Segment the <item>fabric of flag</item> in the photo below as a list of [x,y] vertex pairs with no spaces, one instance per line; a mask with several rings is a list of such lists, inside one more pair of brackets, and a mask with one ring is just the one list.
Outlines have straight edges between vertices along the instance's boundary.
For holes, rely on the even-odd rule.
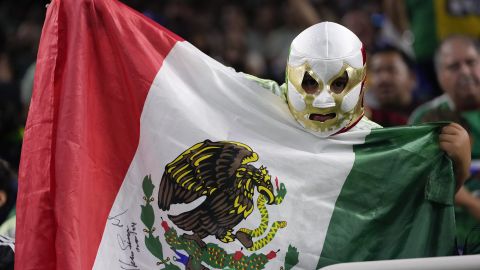
[[244,76],[210,58],[182,39],[117,1],[85,0],[55,0],[49,5],[39,50],[32,103],[26,129],[20,172],[17,220],[16,269],[315,269],[338,262],[451,255],[455,252],[453,205],[454,183],[451,162],[438,147],[439,124],[401,128],[351,131],[324,139],[307,132],[294,120],[283,100]]

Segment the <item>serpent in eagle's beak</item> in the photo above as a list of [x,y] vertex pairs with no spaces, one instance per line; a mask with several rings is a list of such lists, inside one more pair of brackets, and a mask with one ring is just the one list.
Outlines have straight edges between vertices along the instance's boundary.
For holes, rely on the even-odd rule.
[[264,186],[258,186],[257,191],[262,194],[266,197],[267,201],[267,204],[273,204],[275,200],[275,197],[273,191]]

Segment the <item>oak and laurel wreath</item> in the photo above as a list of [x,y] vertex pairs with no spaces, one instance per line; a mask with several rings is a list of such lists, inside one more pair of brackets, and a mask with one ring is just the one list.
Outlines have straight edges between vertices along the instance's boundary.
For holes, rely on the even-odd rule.
[[156,257],[160,261],[156,263],[159,265],[164,264],[165,266],[164,270],[170,270],[181,269],[176,266],[171,264],[169,256],[165,260],[163,257],[163,252],[162,245],[159,239],[159,236],[155,236],[153,233],[155,232],[156,228],[153,226],[155,221],[155,217],[153,208],[151,204],[154,200],[152,196],[155,187],[151,180],[151,175],[148,175],[143,178],[142,186],[144,194],[143,199],[145,201],[145,205],[141,205],[141,219],[146,228],[143,230],[146,234],[145,239],[145,244],[150,253]]

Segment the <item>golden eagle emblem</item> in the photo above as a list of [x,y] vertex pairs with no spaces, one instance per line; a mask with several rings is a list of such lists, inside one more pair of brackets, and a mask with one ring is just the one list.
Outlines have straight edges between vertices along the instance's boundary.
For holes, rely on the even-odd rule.
[[169,219],[177,226],[183,230],[193,232],[189,235],[185,234],[185,238],[195,240],[201,247],[206,246],[202,239],[210,235],[214,236],[221,241],[227,243],[237,239],[247,248],[253,245],[251,236],[241,231],[233,232],[233,228],[252,213],[254,206],[253,198],[255,190],[264,195],[268,204],[273,204],[275,200],[271,178],[264,166],[257,168],[248,163],[258,161],[258,155],[248,146],[242,143],[227,141],[212,142],[210,139],[192,146],[181,154],[174,160],[167,164],[159,186],[158,203],[159,208],[165,211],[170,209],[171,204],[190,203],[201,197],[206,196],[205,200],[197,207],[189,211],[176,215],[168,215]]

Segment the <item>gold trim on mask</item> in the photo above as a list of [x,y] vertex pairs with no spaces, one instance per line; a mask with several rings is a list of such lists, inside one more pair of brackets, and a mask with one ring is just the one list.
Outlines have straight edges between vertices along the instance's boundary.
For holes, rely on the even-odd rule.
[[[328,81],[326,85],[312,69],[308,63],[296,67],[287,66],[287,88],[288,86],[288,81],[292,83],[297,92],[301,94],[305,103],[306,107],[303,111],[298,111],[292,106],[290,100],[288,103],[290,110],[294,116],[304,127],[317,132],[330,132],[344,127],[348,128],[355,123],[357,119],[363,115],[363,106],[362,102],[363,96],[363,89],[361,90],[359,99],[353,110],[346,112],[342,111],[341,107],[344,97],[355,87],[364,81],[366,74],[366,66],[356,69],[345,63],[343,65],[339,72]],[[313,100],[323,91],[328,91],[333,98],[335,103],[335,107],[325,108],[318,108],[313,106]],[[316,80],[318,84],[318,88],[315,93],[309,94],[302,88],[302,82],[306,71],[312,78]],[[331,84],[337,79],[342,76],[346,71],[349,78],[344,89],[338,94],[330,90]],[[331,113],[335,113],[335,117],[322,122],[308,119],[311,114],[320,114],[325,115]],[[287,94],[287,101],[289,99]]]

